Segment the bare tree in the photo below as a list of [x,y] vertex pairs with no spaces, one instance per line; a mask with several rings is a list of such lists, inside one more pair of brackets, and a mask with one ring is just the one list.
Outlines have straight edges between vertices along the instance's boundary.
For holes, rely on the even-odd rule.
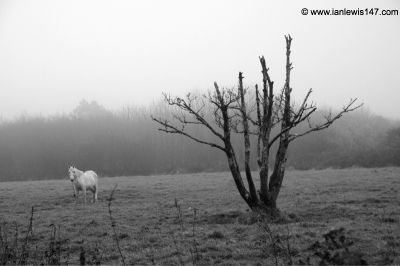
[[[312,89],[307,93],[300,105],[295,106],[291,100],[292,89],[290,85],[291,70],[293,69],[290,59],[292,38],[289,34],[286,38],[286,75],[284,87],[276,97],[274,93],[274,83],[271,79],[264,57],[259,58],[261,64],[263,81],[261,92],[255,85],[255,104],[246,104],[246,95],[249,91],[243,87],[243,73],[239,72],[238,88],[228,89],[221,88],[214,81],[214,91],[209,91],[207,95],[195,96],[189,93],[185,98],[177,97],[173,98],[164,93],[165,102],[179,111],[170,120],[157,117],[151,118],[160,125],[159,130],[167,133],[180,134],[200,143],[205,144],[223,151],[227,157],[229,167],[237,188],[241,196],[253,211],[264,211],[271,214],[278,214],[276,202],[278,197],[284,176],[287,157],[288,146],[294,140],[315,131],[326,129],[344,114],[358,108],[363,104],[355,105],[356,99],[352,99],[336,114],[329,113],[323,122],[318,124],[312,123],[310,117],[317,109],[316,105],[308,100]],[[247,185],[244,183],[234,148],[231,141],[232,133],[242,135],[244,140],[244,167]],[[260,184],[258,192],[254,183],[250,166],[251,148],[251,141],[253,134],[257,139],[257,161],[259,168],[259,176]],[[188,132],[187,126],[205,126],[217,138],[219,142],[212,142],[199,138]],[[308,123],[307,129],[296,134],[291,130],[301,123]],[[274,161],[270,158],[271,148],[276,142],[277,148]],[[207,112],[210,105],[212,110],[211,117]],[[272,160],[274,165],[269,165]]]

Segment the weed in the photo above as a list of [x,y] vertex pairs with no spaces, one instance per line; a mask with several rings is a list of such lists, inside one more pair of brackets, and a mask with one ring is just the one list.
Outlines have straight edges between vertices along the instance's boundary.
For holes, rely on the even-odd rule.
[[[314,255],[319,258],[319,265],[367,265],[367,262],[363,258],[363,254],[358,252],[350,251],[350,247],[354,244],[354,241],[349,238],[344,228],[343,227],[336,229],[332,229],[323,235],[325,241],[317,241],[312,244],[308,249],[314,251]],[[304,265],[310,264],[311,258],[309,255],[307,258],[299,260],[299,264]]]
[[113,231],[114,237],[119,254],[121,258],[123,266],[124,265],[126,265],[125,260],[125,258],[121,250],[120,244],[119,242],[119,238],[116,231],[116,222],[112,216],[111,203],[112,202],[114,193],[117,187],[117,184],[116,184],[113,189],[111,193],[109,198],[107,199],[108,201],[108,210],[111,226]]
[[224,234],[218,231],[213,231],[212,233],[208,235],[209,238],[216,239],[223,239],[225,237]]

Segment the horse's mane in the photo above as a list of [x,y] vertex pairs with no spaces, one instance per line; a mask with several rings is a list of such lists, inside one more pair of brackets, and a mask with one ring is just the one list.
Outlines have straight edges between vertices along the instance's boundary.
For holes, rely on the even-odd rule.
[[69,171],[73,173],[74,174],[79,174],[77,177],[81,176],[84,172],[73,166],[70,166]]

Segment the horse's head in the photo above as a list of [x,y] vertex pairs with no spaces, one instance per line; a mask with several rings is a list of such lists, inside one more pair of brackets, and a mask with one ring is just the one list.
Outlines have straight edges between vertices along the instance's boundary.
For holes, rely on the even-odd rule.
[[69,178],[71,182],[75,182],[74,181],[76,178],[77,177],[76,172],[77,169],[75,167],[71,166],[70,166],[68,171],[69,173]]

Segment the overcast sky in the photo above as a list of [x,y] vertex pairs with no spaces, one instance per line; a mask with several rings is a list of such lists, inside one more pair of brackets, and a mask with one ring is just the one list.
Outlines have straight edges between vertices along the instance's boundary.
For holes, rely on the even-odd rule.
[[313,100],[324,106],[339,107],[353,97],[358,97],[372,112],[391,118],[400,119],[400,50],[400,16],[305,16],[301,14],[301,8],[318,9],[356,9],[375,8],[400,10],[400,1],[265,1],[221,1],[213,0],[191,1],[118,1],[82,0],[70,1],[43,0],[32,1],[0,0],[0,115],[8,120],[24,112],[35,115],[68,113],[83,99],[97,101],[108,109],[116,110],[124,106],[133,104],[146,105],[160,99],[163,91],[182,96],[186,91],[210,89],[216,80],[221,86],[232,86],[236,84],[238,71],[243,71],[247,85],[261,82],[259,55],[264,55],[277,89],[283,85],[284,77],[285,44],[284,35],[289,33],[293,36],[292,51],[293,70],[292,83],[294,98],[300,99],[310,87],[314,89]]

